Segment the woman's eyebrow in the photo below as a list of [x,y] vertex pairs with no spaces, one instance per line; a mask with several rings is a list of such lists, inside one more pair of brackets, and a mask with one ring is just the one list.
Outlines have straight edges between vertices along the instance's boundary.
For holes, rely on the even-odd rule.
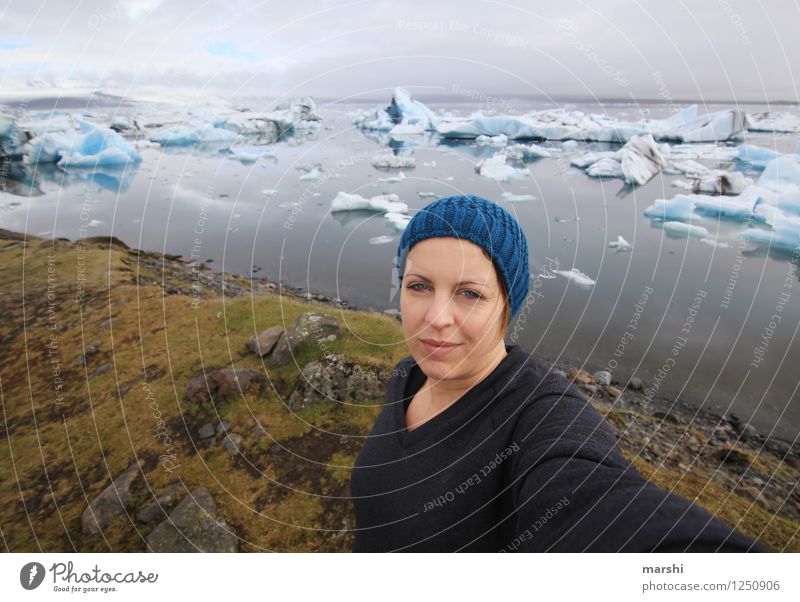
[[[469,284],[474,284],[482,286],[487,286],[487,283],[474,280],[465,280],[458,283],[458,285]],[[420,274],[414,273],[409,273],[405,276],[415,276],[429,283],[433,283],[430,279]]]

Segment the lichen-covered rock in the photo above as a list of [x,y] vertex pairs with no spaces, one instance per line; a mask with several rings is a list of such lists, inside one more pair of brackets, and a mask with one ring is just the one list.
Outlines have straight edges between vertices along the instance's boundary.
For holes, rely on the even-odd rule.
[[186,389],[186,397],[188,401],[198,404],[202,404],[210,400],[219,401],[238,395],[247,391],[249,387],[259,381],[263,377],[259,371],[247,368],[238,368],[236,369],[222,369],[196,375],[188,383]]
[[316,361],[310,362],[303,368],[296,387],[289,397],[288,402],[289,409],[296,410],[311,404],[344,402],[349,403],[371,399],[379,399],[384,397],[389,374],[377,367],[363,367],[344,356],[333,354]]
[[99,535],[102,531],[115,517],[124,513],[130,502],[131,487],[140,473],[139,462],[134,462],[95,498],[84,511],[81,518],[82,531],[89,535]]
[[336,318],[328,314],[309,312],[298,317],[286,330],[280,337],[268,359],[268,366],[273,367],[278,367],[292,362],[295,354],[301,347],[311,344],[316,344],[322,351],[326,351],[326,345],[336,340],[341,334],[341,328]]
[[175,509],[168,518],[153,529],[146,539],[149,550],[156,553],[173,552],[238,552],[238,539],[232,528],[223,521],[213,516],[216,511],[216,505],[210,493],[204,488],[198,488],[191,492]]
[[273,326],[252,337],[247,341],[246,345],[249,350],[261,357],[265,356],[271,352],[284,332],[284,328],[279,326]]

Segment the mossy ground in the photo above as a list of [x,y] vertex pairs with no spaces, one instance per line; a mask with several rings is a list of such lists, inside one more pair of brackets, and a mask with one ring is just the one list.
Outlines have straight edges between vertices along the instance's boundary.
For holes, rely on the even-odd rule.
[[[295,365],[273,370],[244,347],[249,336],[276,324],[289,324],[302,313],[317,310],[336,314],[348,334],[329,344],[326,350],[390,370],[407,352],[397,320],[381,314],[331,308],[272,293],[234,297],[206,288],[198,301],[187,294],[168,294],[160,282],[185,276],[166,263],[158,269],[124,247],[99,243],[83,244],[29,238],[26,245],[14,239],[0,239],[0,340],[0,389],[3,429],[0,433],[0,520],[5,551],[142,551],[151,526],[138,522],[135,513],[117,518],[99,539],[83,535],[79,518],[89,502],[135,459],[140,459],[146,476],[135,491],[133,507],[141,507],[166,486],[179,481],[187,488],[206,487],[217,502],[219,516],[236,529],[242,551],[343,551],[351,549],[353,520],[349,492],[349,470],[379,410],[382,398],[354,405],[312,406],[293,414],[282,402],[298,378],[298,367],[324,354],[318,346],[302,350]],[[694,500],[777,549],[799,551],[797,524],[713,483],[705,474],[685,474],[657,467],[641,458],[632,458],[639,469],[656,483]],[[195,407],[183,395],[189,378],[202,371],[224,367],[256,368],[268,377],[268,385],[215,406]],[[231,431],[245,435],[244,455],[232,457],[221,445],[201,446],[196,431],[207,422],[229,421]],[[83,365],[74,361],[95,341],[100,347]],[[261,424],[266,434],[257,438],[250,433]],[[78,296],[81,275],[85,276],[85,292]],[[108,363],[111,367],[97,376],[94,371]],[[612,425],[625,420],[612,415]],[[171,466],[162,459],[171,453]]]

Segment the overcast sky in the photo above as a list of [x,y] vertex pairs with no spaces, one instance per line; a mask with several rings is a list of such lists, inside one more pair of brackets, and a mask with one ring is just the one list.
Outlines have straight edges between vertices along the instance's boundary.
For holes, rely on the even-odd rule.
[[297,0],[265,2],[181,0],[117,0],[70,2],[51,0],[0,0],[0,86],[6,90],[28,85],[104,87],[128,94],[141,90],[181,90],[195,94],[300,96],[386,98],[394,86],[406,86],[419,97],[457,93],[462,96],[521,95],[743,100],[800,100],[797,76],[800,69],[800,0],[594,0],[590,2],[524,0],[392,1]]

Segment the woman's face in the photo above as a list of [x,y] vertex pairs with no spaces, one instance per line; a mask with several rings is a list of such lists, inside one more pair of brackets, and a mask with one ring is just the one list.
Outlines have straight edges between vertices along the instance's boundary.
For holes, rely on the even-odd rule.
[[[404,335],[412,356],[428,377],[435,379],[466,379],[481,372],[489,362],[506,352],[502,336],[504,300],[500,281],[492,261],[486,257],[479,246],[469,241],[452,237],[435,237],[423,240],[413,246],[407,256],[400,299]],[[437,343],[446,342],[449,346],[437,347]]]

